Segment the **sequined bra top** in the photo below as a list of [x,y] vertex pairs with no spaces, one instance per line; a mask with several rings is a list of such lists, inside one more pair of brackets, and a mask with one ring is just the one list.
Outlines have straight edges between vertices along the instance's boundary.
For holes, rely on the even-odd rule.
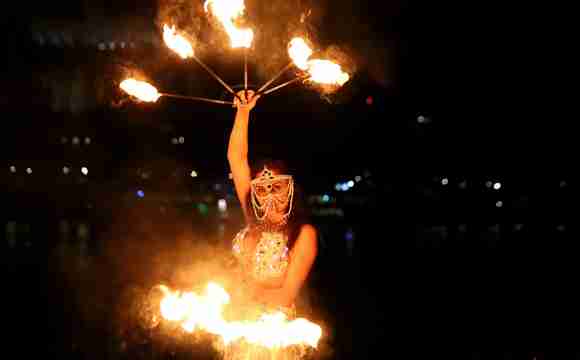
[[288,247],[288,236],[281,232],[262,232],[253,252],[248,245],[248,241],[249,227],[244,227],[235,237],[233,241],[233,252],[238,260],[246,270],[250,271],[253,278],[258,281],[264,281],[277,278],[285,274],[289,262]]

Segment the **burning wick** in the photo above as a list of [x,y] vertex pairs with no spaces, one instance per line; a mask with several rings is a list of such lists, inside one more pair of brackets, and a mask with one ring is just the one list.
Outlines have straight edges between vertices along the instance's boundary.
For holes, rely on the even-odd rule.
[[163,28],[163,38],[166,45],[172,50],[178,54],[181,58],[186,59],[194,56],[194,52],[191,43],[183,36],[176,33],[175,27],[170,27],[164,23]]
[[311,79],[309,80],[322,84],[336,85],[340,86],[344,85],[350,78],[348,74],[342,71],[339,65],[328,60],[323,60],[315,59],[308,61],[308,73],[310,73]]
[[290,57],[295,65],[300,69],[310,74],[310,81],[322,84],[343,86],[350,78],[348,74],[342,71],[341,66],[329,60],[313,59],[309,59],[313,52],[311,49],[302,38],[295,38],[291,40],[288,51]]
[[155,102],[162,96],[184,99],[193,100],[226,105],[233,105],[232,102],[210,99],[201,97],[177,95],[178,94],[161,93],[152,85],[146,82],[140,81],[131,78],[121,81],[120,88],[130,95],[144,102]]
[[212,13],[222,24],[230,39],[232,48],[238,48],[240,47],[249,48],[252,43],[254,35],[252,29],[240,29],[236,27],[234,23],[237,18],[244,14],[245,8],[244,0],[207,0],[204,5],[205,12],[210,12],[210,7]]
[[[308,80],[319,84],[343,86],[350,78],[348,74],[342,71],[341,66],[329,60],[309,59],[313,52],[304,39],[297,37],[290,41],[288,49],[288,53],[292,61],[277,74],[260,88],[256,93],[266,95],[285,87],[295,82],[302,80]],[[264,90],[292,66],[294,65],[308,74],[304,76],[293,79],[268,90]]]
[[155,87],[146,82],[140,81],[131,78],[125,80],[120,83],[120,88],[127,93],[137,98],[142,101],[147,102],[155,102],[162,96]]
[[163,38],[166,45],[184,59],[193,58],[201,66],[229,92],[239,98],[238,96],[228,84],[224,81],[210,68],[195,55],[191,44],[184,36],[177,34],[175,28],[164,24],[163,29],[164,31]]
[[308,59],[312,54],[313,52],[310,47],[306,44],[305,40],[301,38],[293,38],[290,42],[288,49],[289,55],[295,65],[300,69],[306,71],[308,68],[308,62],[307,64]]

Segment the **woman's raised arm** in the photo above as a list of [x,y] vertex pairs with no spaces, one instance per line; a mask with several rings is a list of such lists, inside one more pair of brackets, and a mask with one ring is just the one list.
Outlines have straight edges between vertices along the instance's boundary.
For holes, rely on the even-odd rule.
[[241,102],[235,97],[234,104],[237,108],[236,116],[229,140],[227,156],[235,187],[238,198],[241,204],[246,221],[248,221],[250,215],[247,203],[247,199],[250,192],[250,183],[251,179],[250,168],[248,160],[248,130],[250,113],[261,95],[254,96],[254,92],[250,90],[248,93],[248,99],[246,99],[244,90],[237,93],[243,101]]

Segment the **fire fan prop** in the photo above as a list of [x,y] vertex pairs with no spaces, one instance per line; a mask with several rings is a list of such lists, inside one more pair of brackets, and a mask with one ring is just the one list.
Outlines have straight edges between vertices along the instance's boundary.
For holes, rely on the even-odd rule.
[[[260,87],[257,93],[263,95],[270,94],[289,85],[299,81],[338,87],[343,86],[350,78],[349,74],[343,71],[340,65],[329,60],[321,59],[310,59],[313,52],[304,39],[300,38],[293,38],[288,45],[288,52],[291,62],[272,78]],[[206,0],[204,7],[206,13],[215,17],[223,27],[229,37],[231,48],[243,48],[244,58],[244,90],[248,91],[248,75],[247,52],[251,48],[254,37],[254,30],[247,28],[243,29],[236,26],[235,21],[243,15],[245,10],[244,0]],[[184,60],[193,59],[230,93],[237,97],[233,89],[210,68],[195,55],[194,45],[173,26],[163,24],[163,38],[165,45]],[[129,78],[121,81],[120,88],[128,94],[140,101],[149,102],[155,102],[162,96],[171,97],[233,106],[232,102],[210,99],[204,97],[188,96],[158,92],[154,86],[136,79]],[[292,67],[296,66],[301,72],[296,78],[274,87],[267,89],[270,85]]]

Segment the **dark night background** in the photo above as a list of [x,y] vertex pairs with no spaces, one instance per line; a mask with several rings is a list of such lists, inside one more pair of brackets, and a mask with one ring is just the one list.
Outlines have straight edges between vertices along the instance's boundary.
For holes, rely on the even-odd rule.
[[[257,31],[268,28],[267,36],[256,38],[257,53],[250,56],[250,80],[260,84],[285,64],[280,38],[306,9],[313,9],[304,26],[323,49],[335,44],[357,67],[352,80],[336,93],[328,96],[296,84],[261,100],[251,118],[250,155],[287,159],[303,188],[320,234],[319,253],[307,290],[316,316],[334,330],[328,340],[332,358],[346,359],[379,357],[493,359],[571,358],[578,342],[577,253],[572,192],[575,187],[572,120],[556,113],[543,115],[541,102],[528,94],[551,91],[533,81],[543,75],[528,60],[510,56],[530,40],[524,33],[500,31],[513,20],[503,7],[432,2],[308,1],[246,1]],[[230,99],[197,64],[180,61],[161,44],[158,23],[161,15],[176,16],[179,24],[203,33],[209,45],[213,40],[203,17],[190,22],[179,6],[185,1],[68,1],[14,4],[17,9],[3,14],[2,87],[0,241],[4,306],[8,317],[9,341],[20,355],[75,359],[200,358],[211,356],[196,347],[167,341],[139,327],[139,313],[133,305],[157,281],[180,278],[172,272],[202,257],[207,246],[224,248],[241,224],[228,173],[226,146],[235,111],[227,107],[162,98],[155,104],[136,104],[123,97],[116,85],[130,71],[139,70],[161,89],[182,94]],[[234,86],[241,82],[241,58],[238,53],[205,46],[198,55]],[[228,217],[217,211],[217,199],[228,199]],[[355,185],[344,192],[339,187],[350,180]],[[571,353],[552,356],[541,349]]]

